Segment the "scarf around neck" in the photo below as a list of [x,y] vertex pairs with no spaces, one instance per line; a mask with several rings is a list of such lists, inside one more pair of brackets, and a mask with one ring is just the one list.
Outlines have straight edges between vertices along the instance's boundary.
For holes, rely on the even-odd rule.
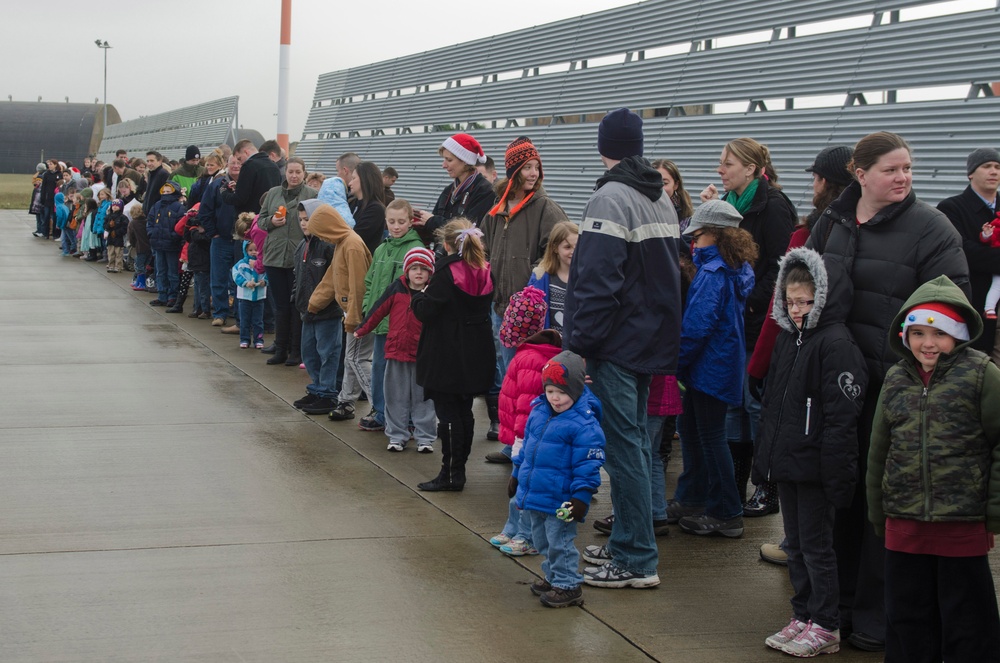
[[725,201],[733,205],[741,215],[745,215],[752,203],[759,185],[760,179],[756,178],[749,183],[742,194],[738,194],[734,191],[727,192],[724,198]]

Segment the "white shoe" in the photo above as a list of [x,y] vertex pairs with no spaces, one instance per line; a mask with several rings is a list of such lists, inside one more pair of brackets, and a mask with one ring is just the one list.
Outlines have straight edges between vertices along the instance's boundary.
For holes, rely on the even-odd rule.
[[388,451],[396,452],[400,452],[404,451],[404,445],[400,443],[396,442],[389,442],[387,446]]

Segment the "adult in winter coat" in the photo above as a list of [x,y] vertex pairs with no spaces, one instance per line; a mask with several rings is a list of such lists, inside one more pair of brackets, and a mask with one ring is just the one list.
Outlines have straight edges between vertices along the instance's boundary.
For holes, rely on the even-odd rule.
[[[961,235],[963,248],[969,267],[971,302],[982,310],[994,276],[1000,275],[1000,248],[979,240],[983,225],[994,220],[1000,212],[1000,197],[997,192],[1000,187],[1000,152],[993,148],[980,148],[967,155],[967,173],[970,183],[961,194],[942,200],[937,208],[946,215]],[[988,318],[984,321],[984,332],[973,344],[974,348],[988,354],[1000,355],[995,349],[997,320]]]
[[177,182],[185,196],[187,205],[189,209],[200,200],[195,200],[191,194],[194,184],[202,175],[205,171],[204,167],[200,165],[201,157],[199,147],[192,145],[187,147],[184,160],[175,170],[171,172],[169,179],[172,181]]
[[242,164],[241,174],[239,180],[230,182],[225,189],[220,190],[223,201],[234,206],[237,214],[246,212],[259,213],[262,208],[261,198],[274,188],[281,185],[282,173],[271,159],[266,151],[258,151],[251,140],[241,140],[234,148],[233,153]]
[[163,157],[158,151],[149,151],[146,156],[146,163],[147,167],[146,176],[146,186],[143,199],[143,210],[149,220],[150,216],[150,211],[155,203],[159,201],[161,195],[160,191],[164,184],[168,181],[170,173],[163,164]]
[[55,194],[61,179],[61,172],[59,168],[59,162],[50,158],[46,163],[47,169],[42,175],[42,182],[40,186],[42,211],[38,221],[34,236],[48,239],[52,232],[51,226],[55,224]]
[[183,239],[175,230],[176,223],[185,215],[187,210],[180,201],[180,189],[176,183],[167,181],[158,190],[159,199],[151,206],[146,222],[146,229],[150,244],[155,256],[156,278],[158,298],[149,303],[153,306],[173,306],[176,302],[180,285],[179,260]]
[[477,169],[477,165],[486,163],[486,156],[478,141],[470,135],[462,133],[448,137],[437,150],[442,159],[442,167],[454,182],[443,190],[436,203],[432,212],[418,209],[414,223],[427,245],[434,244],[434,232],[452,218],[463,217],[477,225],[495,203],[496,197],[489,181]]
[[[943,214],[916,198],[912,190],[912,160],[909,146],[902,137],[885,131],[864,136],[856,145],[850,167],[856,180],[825,210],[806,243],[832,261],[841,263],[853,282],[854,296],[846,323],[866,360],[868,371],[867,394],[879,394],[885,375],[895,358],[888,340],[896,312],[920,285],[940,275],[946,275],[969,295],[968,267],[959,234]],[[865,490],[857,490],[850,510],[839,512],[835,543],[841,587],[842,624],[852,632],[848,640],[859,648],[880,651],[884,646],[884,548],[865,517]],[[859,423],[860,458],[866,458],[876,399],[866,400]]]
[[360,162],[353,172],[347,187],[353,196],[351,203],[351,212],[355,222],[353,229],[365,241],[370,253],[374,254],[385,235],[386,230],[384,189],[380,169],[372,162]]
[[229,303],[231,297],[235,303],[236,295],[236,287],[231,275],[232,266],[236,263],[236,240],[232,237],[236,214],[234,206],[223,201],[221,193],[230,182],[238,180],[242,165],[235,156],[229,156],[226,170],[220,171],[221,175],[207,185],[201,197],[199,212],[199,221],[211,241],[210,252],[211,258],[210,281],[213,325],[223,327],[231,312]]
[[204,158],[204,169],[202,173],[192,184],[188,196],[188,203],[192,208],[196,203],[200,203],[209,185],[226,174],[224,161],[220,151],[214,151]]
[[[275,313],[275,354],[267,360],[268,364],[298,365],[301,361],[300,350],[301,324],[294,312],[292,304],[292,294],[294,283],[294,256],[296,247],[304,237],[296,217],[298,205],[301,201],[315,198],[318,191],[304,184],[306,173],[304,161],[293,156],[287,163],[284,182],[268,191],[261,206],[257,224],[259,228],[267,232],[267,240],[264,246],[264,263]],[[240,183],[246,174],[246,163],[240,175]]]

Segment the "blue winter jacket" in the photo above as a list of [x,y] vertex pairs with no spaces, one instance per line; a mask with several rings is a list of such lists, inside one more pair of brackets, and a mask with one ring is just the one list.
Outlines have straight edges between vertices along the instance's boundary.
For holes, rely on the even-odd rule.
[[111,205],[110,201],[105,200],[100,203],[94,219],[92,233],[100,235],[104,233],[104,225],[107,213],[110,209]]
[[525,427],[525,439],[521,450],[513,459],[513,475],[519,481],[515,498],[517,507],[554,515],[564,502],[575,498],[589,505],[592,496],[601,483],[600,470],[605,460],[605,436],[600,425],[601,403],[586,386],[582,395],[571,408],[560,414],[554,412],[544,395],[535,399]]
[[65,203],[65,195],[61,192],[55,194],[54,201],[56,216],[56,226],[60,229],[64,229],[68,221],[69,215],[69,210]]
[[320,202],[325,203],[333,207],[343,218],[352,230],[355,226],[355,220],[351,211],[347,196],[347,188],[343,180],[337,176],[326,178],[321,186],[317,194],[317,198]]
[[175,231],[175,224],[186,214],[187,210],[181,202],[179,193],[170,193],[162,196],[159,200],[150,207],[146,224],[147,232],[151,247],[154,251],[175,252],[180,253],[183,243],[183,237]]
[[746,361],[744,326],[744,311],[747,299],[754,286],[754,271],[747,262],[735,271],[725,263],[715,245],[695,249],[693,259],[698,271],[689,289],[682,324],[678,379],[686,385],[731,405],[741,405]]
[[205,234],[210,238],[218,238],[228,240],[232,239],[234,226],[236,218],[236,210],[232,205],[224,202],[219,193],[221,187],[229,182],[229,178],[225,176],[216,178],[207,185],[201,197],[198,215],[198,221],[205,230]]

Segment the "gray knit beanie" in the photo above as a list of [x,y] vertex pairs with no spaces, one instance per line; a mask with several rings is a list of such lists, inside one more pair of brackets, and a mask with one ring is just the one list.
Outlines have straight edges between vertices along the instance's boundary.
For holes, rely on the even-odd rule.
[[979,148],[970,153],[967,159],[967,175],[971,175],[976,169],[985,163],[992,162],[996,162],[1000,163],[1000,152],[993,148]]
[[578,355],[569,351],[563,351],[556,355],[546,363],[542,370],[542,378],[543,386],[553,385],[565,393],[575,402],[582,396],[585,385],[586,371],[583,359]]

